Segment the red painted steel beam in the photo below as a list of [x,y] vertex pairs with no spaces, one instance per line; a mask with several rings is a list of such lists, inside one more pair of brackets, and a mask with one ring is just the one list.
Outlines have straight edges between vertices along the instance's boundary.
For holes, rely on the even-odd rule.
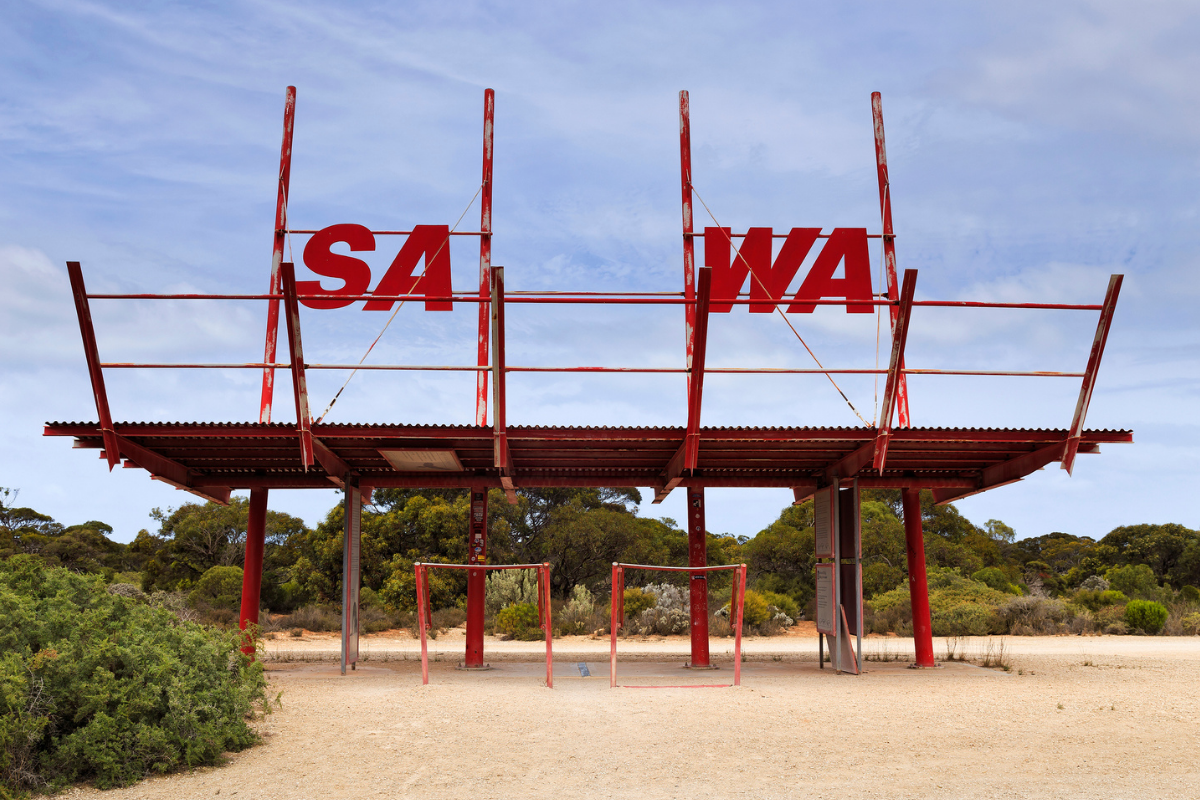
[[[294,86],[288,86],[286,91],[282,142],[277,190],[277,201],[273,239],[272,261],[269,291],[273,296],[268,305],[264,353],[263,361],[271,365],[275,362],[278,338],[279,301],[278,297],[281,293],[280,275],[287,229],[287,209],[290,186],[290,176],[296,90]],[[263,423],[270,422],[273,402],[274,386],[274,367],[264,367],[263,372],[259,421]]]
[[[690,660],[688,668],[710,668],[708,617],[708,594],[707,575],[703,573],[691,573],[689,583]],[[688,507],[687,511],[688,567],[707,567],[705,502],[703,487],[690,487],[687,492]]]
[[[874,129],[875,148],[877,160],[877,176],[880,199],[884,261],[889,299],[894,302],[899,299],[895,251],[895,236],[893,228],[889,174],[888,170],[881,96],[880,92],[874,92],[871,97]],[[903,372],[904,363],[901,357],[895,395],[900,427],[910,427],[909,404],[906,378]],[[898,309],[894,304],[889,310],[893,340],[897,334]],[[890,425],[890,416],[887,420]]]
[[941,505],[1011,483],[1015,482],[1053,462],[1062,460],[1066,451],[1067,442],[1059,442],[985,468],[975,486],[967,491],[948,489],[934,489],[935,502]]
[[105,445],[106,457],[110,472],[120,460],[120,453],[111,417],[90,309],[80,263],[72,261],[67,263],[68,273],[82,338],[85,356],[92,387],[99,420],[99,426]]
[[297,299],[296,294],[294,264],[284,261],[281,268],[281,285],[285,296],[284,309],[287,327],[291,360],[291,371],[303,467],[306,471],[315,461],[313,438],[310,428],[311,423]]
[[903,514],[906,538],[906,549],[915,651],[916,667],[931,668],[935,666],[933,651],[931,617],[928,594],[928,585],[919,490],[915,488],[907,488],[902,491]]
[[1098,370],[1108,336],[1124,275],[1111,275],[1093,342],[1070,430],[1065,453],[1061,465],[1064,470],[1071,474],[1082,433],[1087,411],[1095,385]]
[[[485,368],[489,362],[490,298],[491,294],[490,283],[492,236],[493,129],[494,123],[494,89],[485,89],[481,198],[479,298],[478,322],[477,365]],[[487,400],[488,374],[481,371],[477,373],[475,425],[482,427],[487,425]]]
[[[681,184],[682,208],[684,289],[684,299],[689,302],[694,301],[696,285],[694,243],[690,122],[690,105],[689,94],[685,89],[678,94],[679,106]],[[685,305],[685,342],[687,366],[691,371],[693,361],[696,314],[695,305]],[[693,373],[689,372],[688,389],[690,398]]]
[[312,439],[315,457],[327,474],[328,479],[340,488],[344,487],[345,481],[351,474],[351,467],[318,438],[314,437]]
[[514,470],[507,439],[506,416],[505,313],[504,267],[495,266],[490,268],[492,369],[494,440],[494,467],[500,471],[501,483],[509,503],[514,505],[518,502],[513,481]]
[[900,404],[900,390],[904,388],[902,371],[904,362],[904,353],[911,317],[917,270],[910,269],[905,271],[900,294],[899,305],[893,318],[893,339],[887,379],[877,427],[872,468],[883,474],[892,427],[893,409]]
[[[260,616],[261,582],[262,579],[268,494],[268,489],[253,489],[250,495],[243,575],[243,582],[240,607],[239,628],[244,631],[250,626],[258,626]],[[242,653],[253,656],[255,652],[255,644],[253,636],[247,636],[242,647]]]
[[697,285],[697,301],[694,328],[693,353],[689,366],[688,423],[684,464],[684,470],[696,470],[699,456],[701,413],[711,290],[712,270],[709,266],[699,269]]
[[151,473],[152,477],[207,500],[223,505],[229,504],[230,486],[217,484],[207,486],[197,483],[198,476],[182,464],[152,451],[123,436],[113,433],[117,453],[131,460],[140,467]]
[[862,468],[871,463],[875,447],[874,441],[868,441],[861,445],[849,454],[840,459],[825,470],[825,479],[828,484],[837,479],[846,479],[854,477]]

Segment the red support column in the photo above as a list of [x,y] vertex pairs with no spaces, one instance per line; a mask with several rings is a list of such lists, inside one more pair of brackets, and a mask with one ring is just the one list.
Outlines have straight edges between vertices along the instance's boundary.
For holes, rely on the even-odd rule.
[[[257,625],[259,621],[259,604],[260,600],[268,493],[266,488],[251,489],[249,507],[241,605],[239,619],[239,626],[243,631],[251,624]],[[255,650],[254,641],[248,637],[241,650],[247,654],[253,654]]]
[[[689,580],[690,598],[691,660],[687,667],[707,669],[711,668],[709,652],[707,573],[692,573]],[[704,491],[702,487],[688,488],[688,566],[697,567],[707,566],[704,500]],[[731,600],[731,614],[734,607]]]
[[[277,200],[270,286],[270,293],[278,295],[281,291],[280,277],[288,223],[287,215],[296,93],[294,85],[286,89],[283,136],[277,190]],[[268,300],[268,309],[264,356],[264,364],[274,364],[276,356],[279,325],[279,298]],[[274,382],[274,367],[264,367],[260,405],[260,423],[271,422]]]
[[936,666],[933,653],[932,634],[922,524],[919,489],[903,489],[902,495],[912,616],[917,667],[931,668]]
[[[487,669],[484,659],[484,631],[486,576],[487,570],[470,568],[467,572],[467,608],[465,657],[461,669]],[[487,505],[488,491],[486,487],[472,487],[471,494],[468,552],[467,564],[486,564],[487,520]]]

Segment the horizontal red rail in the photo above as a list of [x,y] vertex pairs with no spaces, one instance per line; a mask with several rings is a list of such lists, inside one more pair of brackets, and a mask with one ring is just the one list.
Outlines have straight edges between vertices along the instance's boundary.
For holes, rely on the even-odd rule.
[[535,569],[543,567],[547,565],[541,563],[535,564],[510,564],[500,565],[478,564],[467,565],[430,562],[415,562],[413,567],[428,567],[467,570],[474,570],[478,569],[487,570],[524,569]]
[[[438,371],[491,372],[491,366],[446,365],[370,365],[305,363],[306,370]],[[153,363],[105,362],[100,364],[102,368],[125,369],[259,369],[272,367],[281,369],[290,367],[289,363]],[[557,373],[585,372],[604,373],[684,374],[690,371],[685,368],[635,368],[583,366],[564,367],[506,366],[504,372]],[[749,368],[729,368],[710,367],[705,369],[706,374],[886,374],[887,369]],[[1082,378],[1085,373],[1046,371],[1005,371],[969,370],[904,369],[904,374],[933,375],[1028,377],[1059,377]]]
[[678,567],[655,565],[646,565],[614,562],[613,566],[615,567],[662,571],[701,572],[727,570],[737,570],[743,568],[744,564],[714,565],[699,567]]
[[[693,305],[698,301],[683,298],[676,292],[618,293],[514,292],[506,295],[505,303],[546,304],[596,304]],[[337,300],[353,302],[369,300],[473,303],[490,302],[490,298],[473,295],[376,295],[297,294],[299,300]],[[971,301],[927,301],[913,301],[914,306],[962,308],[983,308],[1100,311],[1104,306],[1095,304],[1035,303],[1014,303]],[[203,293],[157,294],[147,293],[131,294],[99,293],[87,295],[88,299],[191,300],[283,300],[282,294],[207,294]],[[898,302],[887,299],[784,299],[773,301],[739,296],[718,301],[724,304],[789,306],[796,303],[827,306],[861,305],[892,306]]]

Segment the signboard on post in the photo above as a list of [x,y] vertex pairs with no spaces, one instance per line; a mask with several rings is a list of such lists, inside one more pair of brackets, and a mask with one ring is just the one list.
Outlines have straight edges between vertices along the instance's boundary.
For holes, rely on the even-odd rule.
[[836,619],[835,580],[834,565],[830,563],[818,563],[815,569],[816,599],[816,625],[818,632],[828,635],[836,635]]
[[361,578],[360,565],[361,519],[362,496],[359,487],[346,483],[345,490],[345,517],[343,559],[343,596],[341,658],[341,671],[344,675],[348,665],[353,669],[358,657],[359,635],[359,601]]
[[835,486],[817,490],[814,497],[815,558],[834,558],[835,554],[834,545],[835,512],[834,500]]

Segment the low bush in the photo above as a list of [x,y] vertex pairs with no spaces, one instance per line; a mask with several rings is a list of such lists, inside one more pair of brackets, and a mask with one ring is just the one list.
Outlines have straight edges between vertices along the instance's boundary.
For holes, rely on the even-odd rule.
[[235,566],[214,566],[206,571],[198,580],[193,591],[189,595],[188,600],[191,605],[198,608],[205,606],[215,609],[221,608],[233,610],[240,608],[243,574],[242,568]]
[[1158,633],[1166,622],[1169,613],[1166,607],[1157,602],[1144,600],[1132,600],[1125,606],[1124,621],[1130,628],[1152,635]]
[[560,635],[576,635],[589,633],[599,628],[597,621],[595,598],[585,585],[580,584],[574,587],[570,600],[566,603],[559,614],[555,617],[557,629]]
[[258,739],[246,721],[256,710],[265,710],[265,684],[261,664],[241,655],[242,633],[208,630],[137,599],[106,591],[101,577],[78,575],[61,568],[48,568],[35,558],[19,555],[0,563],[0,738],[0,796],[18,795],[29,790],[54,789],[74,781],[93,779],[99,789],[131,784],[148,774],[220,762],[223,752],[243,749]]
[[502,609],[495,616],[495,627],[501,633],[515,639],[528,640],[535,640],[545,635],[539,627],[538,610],[537,604],[532,603],[518,603]]
[[643,611],[654,606],[657,601],[657,596],[640,588],[633,587],[624,589],[623,597],[624,615],[627,622],[638,619]]
[[986,567],[975,572],[971,575],[971,579],[984,584],[998,591],[1019,596],[1022,592],[1015,584],[1011,582],[1008,575],[1001,569],[994,567]]
[[485,593],[485,615],[493,617],[506,607],[521,604],[538,604],[536,569],[513,569],[511,570],[495,570],[487,577]]
[[667,635],[686,633],[690,627],[690,599],[684,588],[669,584],[648,584],[644,589],[645,594],[653,598],[653,603],[634,618],[627,609],[626,619],[630,633]]
[[296,628],[316,632],[341,631],[341,610],[330,606],[318,605],[308,605],[296,610],[291,614],[282,617],[274,621],[273,625],[283,629],[289,629]]
[[1183,634],[1188,635],[1200,635],[1200,612],[1195,612],[1184,616],[1181,621],[1181,626]]
[[765,590],[761,593],[768,606],[768,611],[772,611],[772,620],[781,612],[790,620],[784,623],[781,619],[780,623],[785,627],[790,626],[799,616],[800,612],[798,604],[791,596]]
[[1077,616],[1066,603],[1056,599],[1031,596],[1013,598],[995,610],[995,633],[1006,633],[1022,635],[1050,635],[1069,631],[1071,624]]
[[747,590],[744,595],[743,616],[743,623],[747,626],[759,626],[770,618],[768,604],[764,596],[755,590]]
[[1181,602],[1191,605],[1200,605],[1200,588],[1190,585],[1184,585],[1179,592],[1179,598]]
[[[466,622],[466,611],[455,606],[452,606],[432,612],[431,619],[433,627],[442,630],[447,630],[461,626]],[[534,605],[535,611],[535,625],[536,623],[536,605]]]

